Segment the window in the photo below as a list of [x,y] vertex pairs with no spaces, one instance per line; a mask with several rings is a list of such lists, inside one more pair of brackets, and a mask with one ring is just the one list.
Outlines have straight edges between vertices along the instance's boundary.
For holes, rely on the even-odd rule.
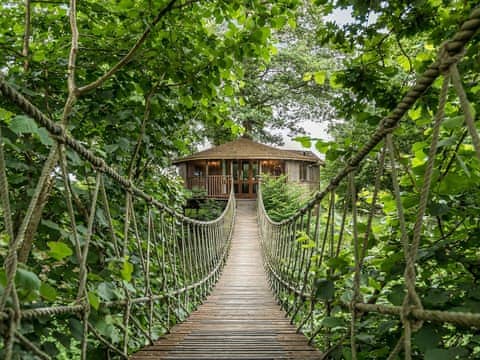
[[300,163],[299,180],[302,181],[308,181],[308,164],[304,162],[302,162]]
[[263,174],[267,174],[273,176],[279,176],[283,174],[284,174],[284,162],[281,160],[262,160],[261,163],[261,171]]
[[195,165],[194,168],[194,173],[193,171],[194,176],[198,176],[199,177],[203,176],[203,167],[199,166],[200,165]]

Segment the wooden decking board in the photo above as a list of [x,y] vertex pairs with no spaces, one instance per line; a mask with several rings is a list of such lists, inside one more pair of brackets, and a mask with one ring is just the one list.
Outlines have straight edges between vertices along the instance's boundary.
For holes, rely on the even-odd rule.
[[321,359],[321,353],[308,345],[307,340],[303,335],[298,334],[276,302],[268,286],[263,269],[258,238],[258,231],[255,214],[255,203],[251,201],[238,201],[237,214],[230,255],[221,278],[210,296],[185,322],[172,328],[171,333],[160,338],[154,345],[146,347],[132,356],[131,360],[157,360],[242,359],[254,360],[283,359]]

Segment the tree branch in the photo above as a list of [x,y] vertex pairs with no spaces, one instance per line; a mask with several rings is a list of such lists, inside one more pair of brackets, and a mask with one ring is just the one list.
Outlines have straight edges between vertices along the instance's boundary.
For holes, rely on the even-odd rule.
[[22,55],[25,57],[24,62],[24,72],[28,71],[29,65],[29,61],[28,57],[29,53],[29,46],[31,30],[31,4],[30,0],[25,0],[25,25],[23,43]]
[[464,130],[461,137],[457,143],[454,150],[452,155],[450,158],[448,163],[443,172],[442,171],[439,177],[438,182],[442,181],[449,172],[456,158],[459,149],[461,145],[466,137],[468,133],[468,130]]
[[189,5],[194,5],[192,4],[197,3],[201,1],[202,0],[188,0],[190,1],[186,1],[182,4],[178,4],[172,7],[172,9],[179,9],[185,7]]
[[142,35],[137,41],[127,54],[116,64],[112,68],[99,78],[91,83],[81,87],[77,91],[78,95],[80,95],[95,89],[100,86],[120,69],[124,66],[130,61],[141,46],[145,42],[153,27],[172,9],[174,4],[175,4],[176,0],[170,0],[166,7],[163,8],[157,15],[151,24],[147,28]]
[[72,111],[73,106],[77,98],[78,93],[77,88],[75,82],[75,75],[76,57],[78,50],[78,39],[79,35],[76,18],[77,13],[76,8],[76,0],[70,0],[69,18],[71,30],[71,45],[68,62],[67,77],[68,97],[64,106],[62,118],[62,124],[66,126],[68,118]]
[[155,91],[165,75],[163,74],[162,78],[151,88],[149,92],[145,97],[145,107],[143,119],[135,148],[131,159],[129,165],[127,173],[128,173],[128,179],[132,179],[134,173],[135,167],[134,165],[139,154],[141,146],[145,132],[147,122],[150,117],[151,107],[151,101]]
[[23,58],[25,56],[22,53],[12,48],[8,45],[0,43],[0,48],[3,49],[4,49],[17,57]]
[[78,50],[78,39],[79,35],[78,30],[76,19],[76,0],[70,0],[70,12],[69,16],[72,35],[71,40],[71,46],[68,63],[68,78],[67,78],[69,94],[76,94],[75,77],[75,67],[76,57]]

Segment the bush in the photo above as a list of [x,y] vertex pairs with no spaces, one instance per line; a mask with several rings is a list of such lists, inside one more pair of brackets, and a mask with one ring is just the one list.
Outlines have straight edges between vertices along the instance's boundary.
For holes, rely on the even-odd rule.
[[265,208],[271,219],[275,221],[280,221],[288,218],[292,215],[308,201],[308,191],[300,185],[293,183],[288,183],[285,176],[276,177],[264,176],[262,179],[262,195]]

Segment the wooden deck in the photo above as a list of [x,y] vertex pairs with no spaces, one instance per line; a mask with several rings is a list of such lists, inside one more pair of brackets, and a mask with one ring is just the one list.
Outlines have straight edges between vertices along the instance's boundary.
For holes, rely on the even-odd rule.
[[159,339],[154,345],[146,347],[130,358],[135,360],[172,359],[263,359],[321,359],[321,354],[307,344],[306,338],[302,334],[297,334],[294,326],[290,324],[277,304],[267,284],[263,269],[259,245],[254,200],[238,200],[237,215],[230,255],[222,276],[213,292],[199,309],[192,314],[187,321],[174,327],[169,334]]

